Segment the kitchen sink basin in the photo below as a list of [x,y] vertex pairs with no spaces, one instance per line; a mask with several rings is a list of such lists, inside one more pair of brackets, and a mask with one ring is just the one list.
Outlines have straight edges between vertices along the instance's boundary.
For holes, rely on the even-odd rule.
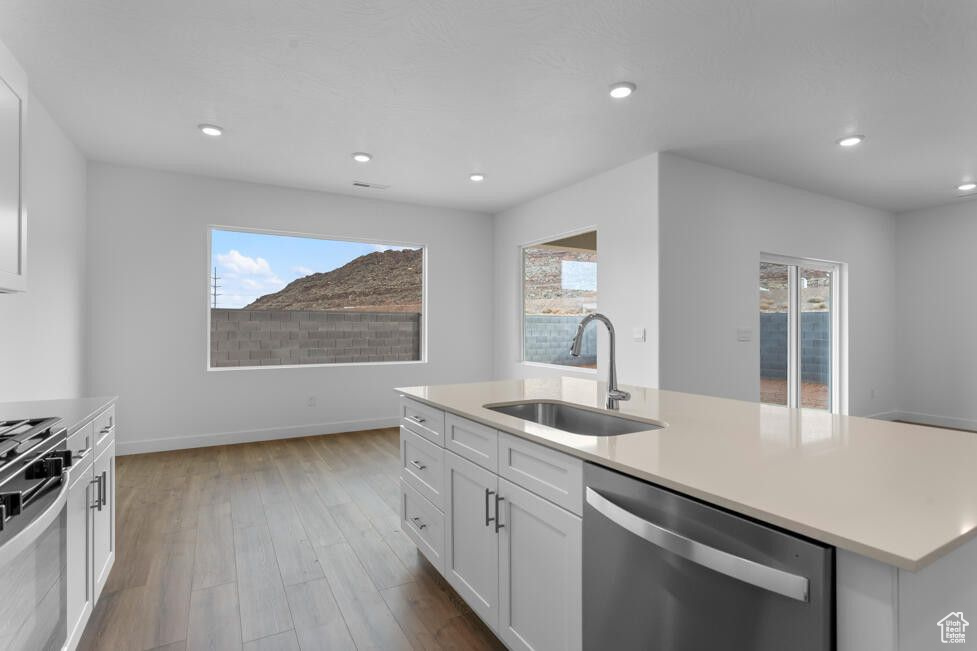
[[487,409],[563,431],[575,434],[597,436],[611,436],[658,429],[664,427],[661,423],[624,416],[601,410],[593,410],[555,401],[527,401],[515,403],[489,404],[483,406]]

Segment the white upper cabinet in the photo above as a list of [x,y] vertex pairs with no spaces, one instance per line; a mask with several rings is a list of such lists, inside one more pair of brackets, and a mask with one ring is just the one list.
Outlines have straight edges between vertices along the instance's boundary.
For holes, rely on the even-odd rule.
[[27,76],[9,51],[0,43],[0,292],[26,291],[26,209],[23,190],[23,172],[24,128],[27,104]]

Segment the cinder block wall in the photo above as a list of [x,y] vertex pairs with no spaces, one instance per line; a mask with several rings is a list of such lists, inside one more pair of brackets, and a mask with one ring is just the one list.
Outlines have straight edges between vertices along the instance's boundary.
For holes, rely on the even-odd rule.
[[524,354],[526,361],[545,363],[571,365],[596,365],[597,347],[597,329],[604,326],[594,324],[588,327],[584,334],[580,356],[575,358],[570,355],[570,346],[582,316],[534,315],[526,315],[524,322],[525,333],[524,344]]
[[211,367],[220,367],[403,361],[420,360],[420,313],[385,313],[342,311],[327,312],[321,311],[211,309]]
[[[831,321],[829,312],[801,312],[801,340],[802,380],[811,382],[828,383],[830,375],[830,339]],[[761,376],[767,378],[785,378],[787,373],[788,322],[786,313],[760,313],[760,330]]]

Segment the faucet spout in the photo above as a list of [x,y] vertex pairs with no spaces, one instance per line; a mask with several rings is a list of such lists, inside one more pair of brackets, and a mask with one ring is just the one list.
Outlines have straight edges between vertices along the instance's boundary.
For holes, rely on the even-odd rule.
[[571,356],[579,357],[581,351],[584,331],[590,322],[596,320],[604,324],[608,328],[610,343],[609,377],[608,384],[607,409],[618,410],[618,402],[631,399],[630,393],[619,389],[617,384],[616,361],[616,341],[615,330],[609,318],[599,313],[590,313],[583,318],[579,324],[570,349]]

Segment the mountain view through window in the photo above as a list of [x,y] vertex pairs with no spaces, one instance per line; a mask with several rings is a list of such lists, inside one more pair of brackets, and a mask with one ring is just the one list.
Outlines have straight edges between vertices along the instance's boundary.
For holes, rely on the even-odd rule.
[[422,360],[424,247],[221,229],[211,230],[211,262],[207,288],[210,313],[210,364],[211,368],[397,362]]

